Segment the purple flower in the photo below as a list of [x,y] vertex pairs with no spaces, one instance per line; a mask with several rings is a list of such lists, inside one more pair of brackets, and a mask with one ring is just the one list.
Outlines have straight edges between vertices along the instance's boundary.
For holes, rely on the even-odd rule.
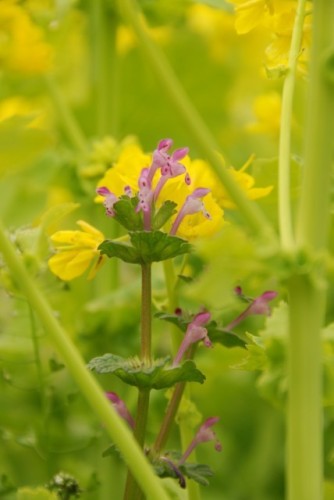
[[151,212],[152,208],[153,194],[148,177],[149,175],[149,168],[143,168],[140,175],[138,182],[139,190],[138,196],[139,200],[136,210],[137,212],[142,211],[144,218],[144,229],[149,230],[151,229]]
[[[277,295],[277,291],[266,291],[258,297],[252,300],[249,306],[236,318],[225,327],[225,330],[231,330],[249,316],[252,315],[261,315],[270,316],[271,312],[269,302],[275,299]],[[236,287],[236,294],[242,297],[243,293],[241,287]]]
[[213,347],[207,333],[207,329],[203,325],[210,321],[211,317],[211,313],[204,311],[197,314],[188,326],[184,337],[182,341],[179,349],[173,361],[172,366],[177,366],[181,361],[185,353],[191,345],[202,340],[206,347]]
[[180,175],[185,174],[185,182],[190,185],[190,179],[189,175],[186,170],[186,167],[178,161],[182,159],[189,153],[189,148],[186,147],[175,150],[173,154],[166,159],[165,163],[161,165],[161,176],[155,189],[154,195],[154,199],[157,199],[163,187],[168,180],[169,179],[176,177]]
[[210,417],[203,423],[197,432],[195,436],[179,461],[179,465],[182,465],[188,458],[197,445],[204,442],[215,441],[215,448],[219,453],[222,449],[221,443],[216,436],[215,432],[212,430],[212,426],[218,422],[220,418],[218,417]]
[[116,214],[115,213],[113,209],[114,204],[120,199],[113,193],[111,192],[110,191],[107,187],[103,186],[104,187],[98,187],[96,191],[97,193],[105,198],[103,204],[106,209],[106,215],[112,217]]
[[210,214],[206,211],[202,198],[206,196],[210,191],[210,189],[204,188],[198,188],[193,191],[193,193],[187,197],[177,216],[175,220],[170,231],[170,235],[175,235],[181,223],[185,216],[197,213],[201,211],[206,219],[211,219]]
[[130,427],[134,428],[135,423],[123,400],[119,398],[117,394],[113,392],[107,392],[106,395],[119,415],[121,417],[125,420],[126,420]]

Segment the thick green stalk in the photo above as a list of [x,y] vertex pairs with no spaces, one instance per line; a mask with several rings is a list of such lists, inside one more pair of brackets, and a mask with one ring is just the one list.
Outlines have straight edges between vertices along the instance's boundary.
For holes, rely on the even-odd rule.
[[305,13],[306,0],[299,0],[297,5],[296,16],[292,36],[287,70],[287,74],[284,80],[282,95],[281,124],[279,146],[279,177],[278,181],[279,189],[279,220],[281,244],[284,250],[292,250],[294,243],[290,195],[290,173],[291,151],[291,128],[293,104],[293,98],[295,85],[296,71],[298,58],[300,51]]
[[297,249],[307,250],[306,254],[311,261],[309,265],[292,276],[289,283],[290,309],[289,382],[288,429],[288,500],[322,500],[323,473],[322,412],[322,370],[321,347],[321,328],[323,324],[325,305],[325,278],[322,265],[314,259],[325,252],[328,233],[331,165],[333,156],[334,100],[334,3],[327,0],[314,0],[313,5],[313,44],[311,58],[306,130],[305,135],[305,155],[299,208],[296,231]]
[[86,365],[74,344],[59,323],[41,291],[36,286],[33,280],[24,267],[15,249],[5,236],[5,231],[0,227],[0,249],[14,279],[19,285],[45,329],[54,345],[93,411],[101,421],[110,437],[120,451],[147,498],[154,500],[159,499],[168,500],[169,498],[159,480],[153,472],[151,467],[139,446],[134,439],[128,427],[117,414],[109,402],[100,386],[92,375],[87,369]]
[[239,186],[234,180],[226,168],[223,161],[218,154],[219,148],[207,126],[190,100],[164,54],[152,41],[146,31],[141,20],[136,0],[118,0],[119,9],[125,21],[131,25],[138,38],[145,57],[145,61],[149,63],[152,71],[156,76],[179,117],[185,125],[189,134],[193,139],[198,149],[208,161],[225,188],[231,198],[235,203],[245,219],[253,230],[258,234],[263,235],[268,239],[275,239],[272,228],[264,214],[255,203],[249,200]]
[[[141,314],[141,348],[140,357],[145,362],[151,362],[152,313],[151,270],[151,264],[144,264],[141,266],[142,276],[142,291]],[[145,439],[149,407],[150,390],[140,388],[138,396],[136,420],[134,435],[139,445],[143,448],[145,443]],[[132,471],[129,471],[124,492],[124,500],[141,500],[143,497],[142,490],[136,481]]]

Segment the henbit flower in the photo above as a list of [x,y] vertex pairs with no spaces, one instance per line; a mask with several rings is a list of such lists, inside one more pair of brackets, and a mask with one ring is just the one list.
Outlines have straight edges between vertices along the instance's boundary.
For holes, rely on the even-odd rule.
[[189,324],[179,349],[173,361],[172,366],[178,365],[181,361],[183,356],[188,349],[191,345],[198,342],[199,342],[201,339],[206,347],[213,347],[207,333],[207,329],[203,326],[211,320],[211,315],[208,311],[204,311],[197,314],[194,318]]
[[135,424],[135,422],[129,411],[126,406],[125,402],[121,399],[118,396],[115,392],[106,392],[106,394],[107,398],[111,401],[113,406],[121,418],[122,417],[128,423],[131,428],[134,428]]
[[[176,175],[184,166],[192,178],[198,173],[193,169],[194,165],[198,166],[198,162],[192,162],[188,156],[183,156],[186,152],[186,148],[180,148],[171,155],[167,153],[172,144],[172,139],[163,139],[158,145],[152,156],[144,154],[138,145],[134,144],[127,145],[122,151],[118,160],[113,167],[109,169],[99,183],[98,187],[106,187],[118,197],[124,194],[124,185],[131,193],[138,194],[138,180],[144,167],[149,169],[148,179],[153,191],[157,188],[158,180],[158,169],[161,176],[161,168],[167,160],[172,161],[168,175],[168,182],[163,184],[163,189],[159,189],[159,197],[155,196],[152,205],[158,209],[165,201],[170,200],[177,204],[177,209],[181,208],[187,196],[192,195],[189,186],[190,177],[186,176],[185,181]],[[186,239],[191,239],[201,236],[208,236],[217,232],[223,224],[223,212],[216,202],[211,193],[206,196],[206,204],[208,211],[212,217],[212,220],[203,217],[201,213],[195,213],[184,218],[177,231],[177,235]],[[207,184],[193,180],[194,190],[198,186]],[[210,171],[209,164],[200,162],[200,166],[204,165],[206,171]],[[169,220],[166,225],[166,232],[172,226]],[[102,202],[104,197],[98,196],[95,201]],[[203,173],[203,182],[207,179]],[[178,162],[182,166],[177,166]],[[182,157],[182,163],[179,162]]]
[[137,212],[142,211],[143,215],[144,229],[148,231],[151,230],[151,216],[153,196],[153,192],[151,188],[151,184],[149,180],[149,168],[143,168],[140,175],[138,182],[139,190],[138,195],[139,201],[136,210]]
[[191,215],[200,212],[202,212],[205,218],[211,219],[210,214],[206,211],[202,198],[206,196],[210,191],[210,189],[204,188],[197,188],[187,197],[183,205],[177,215],[173,223],[170,233],[171,235],[175,235],[182,221],[187,215]]
[[[271,313],[269,302],[273,300],[277,297],[277,291],[266,291],[258,297],[252,300],[249,306],[236,318],[226,326],[223,328],[226,330],[231,330],[249,316],[252,315],[262,315],[269,316]],[[238,296],[243,296],[241,287],[237,287],[236,292]]]
[[105,186],[100,187],[95,190],[97,194],[104,197],[105,198],[103,204],[106,209],[106,215],[112,218],[115,214],[113,207],[115,203],[120,199]]
[[222,448],[221,444],[211,427],[217,423],[221,419],[218,417],[210,417],[203,423],[197,432],[195,436],[179,461],[179,465],[181,465],[187,460],[189,456],[197,445],[204,442],[215,441],[215,447],[216,451],[221,452]]
[[174,151],[171,156],[169,156],[161,166],[161,176],[158,182],[154,192],[154,198],[156,201],[163,187],[169,179],[177,177],[185,173],[185,183],[190,186],[191,180],[186,168],[179,160],[184,159],[187,155],[190,149],[186,147],[185,148],[181,148]]
[[91,270],[88,276],[89,279],[95,276],[96,272],[106,259],[101,256],[98,247],[105,239],[103,234],[85,221],[79,220],[77,223],[81,230],[64,230],[56,232],[51,236],[51,240],[56,250],[56,254],[49,259],[48,264],[51,272],[64,281],[69,281],[83,274],[92,264],[96,260],[95,265],[91,267]]

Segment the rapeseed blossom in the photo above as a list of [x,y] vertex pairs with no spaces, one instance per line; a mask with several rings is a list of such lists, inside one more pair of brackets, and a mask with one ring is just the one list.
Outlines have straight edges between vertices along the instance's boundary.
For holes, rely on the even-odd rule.
[[51,236],[51,240],[57,252],[49,259],[48,264],[51,271],[62,280],[67,281],[71,280],[83,274],[90,267],[89,278],[93,278],[97,270],[102,264],[104,259],[100,254],[98,247],[105,239],[103,233],[83,220],[79,220],[77,223],[81,230],[62,230],[55,233]]
[[44,73],[49,70],[51,66],[52,52],[51,46],[45,41],[42,30],[35,24],[34,24],[26,10],[18,4],[11,2],[1,2],[0,17],[0,67],[16,73],[31,75]]
[[[235,15],[235,26],[236,32],[240,35],[246,34],[259,27],[269,32],[270,42],[265,51],[266,59],[265,65],[268,71],[272,74],[283,72],[287,67],[292,34],[296,14],[297,2],[292,0],[228,0],[234,5]],[[306,15],[304,21],[303,34],[298,61],[298,69],[300,73],[305,74],[310,42],[310,16]],[[306,10],[308,14],[311,12],[311,2],[307,2]]]

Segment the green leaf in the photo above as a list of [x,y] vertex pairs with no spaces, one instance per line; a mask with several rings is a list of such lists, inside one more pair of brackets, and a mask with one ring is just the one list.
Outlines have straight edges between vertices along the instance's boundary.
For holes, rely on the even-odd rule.
[[161,228],[176,212],[176,208],[177,204],[174,201],[166,200],[160,208],[156,213],[153,220],[152,225],[154,230],[157,230]]
[[98,248],[101,252],[109,257],[116,257],[126,262],[141,264],[160,261],[168,259],[189,252],[192,247],[188,242],[180,238],[174,236],[170,236],[160,231],[136,231],[130,233],[130,237],[132,246],[126,243],[117,241],[106,240],[100,244]]
[[89,369],[94,370],[98,373],[112,373],[128,384],[142,388],[158,389],[162,389],[170,387],[179,382],[183,381],[203,383],[205,379],[204,375],[197,369],[195,363],[189,360],[175,367],[165,367],[170,358],[166,357],[162,359],[155,360],[150,363],[143,361],[136,357],[126,359],[119,356],[108,353],[100,357],[93,358],[88,364]]
[[155,262],[165,260],[190,252],[192,247],[187,241],[175,236],[171,236],[161,231],[153,231],[147,232],[134,232],[130,234],[131,242],[138,252],[143,263]]
[[126,243],[109,240],[105,240],[100,244],[98,248],[102,254],[106,255],[111,258],[114,257],[118,258],[125,262],[130,263],[141,263],[139,254],[136,249]]
[[207,486],[209,483],[207,478],[213,476],[213,472],[210,467],[204,464],[192,463],[184,463],[180,465],[178,464],[181,458],[181,452],[171,451],[166,453],[164,457],[160,457],[153,465],[156,473],[159,477],[171,477],[176,479],[180,479],[180,477],[184,476],[197,482],[202,485]]
[[136,208],[138,203],[138,198],[136,197],[131,198],[127,196],[122,196],[119,201],[118,201],[113,205],[113,209],[115,213],[114,218],[124,227],[129,231],[137,231],[143,230],[143,224],[142,217],[140,213],[136,212]]
[[180,470],[189,478],[192,479],[198,483],[205,486],[209,485],[207,478],[213,476],[213,472],[208,465],[204,464],[190,463],[186,463],[180,466]]

